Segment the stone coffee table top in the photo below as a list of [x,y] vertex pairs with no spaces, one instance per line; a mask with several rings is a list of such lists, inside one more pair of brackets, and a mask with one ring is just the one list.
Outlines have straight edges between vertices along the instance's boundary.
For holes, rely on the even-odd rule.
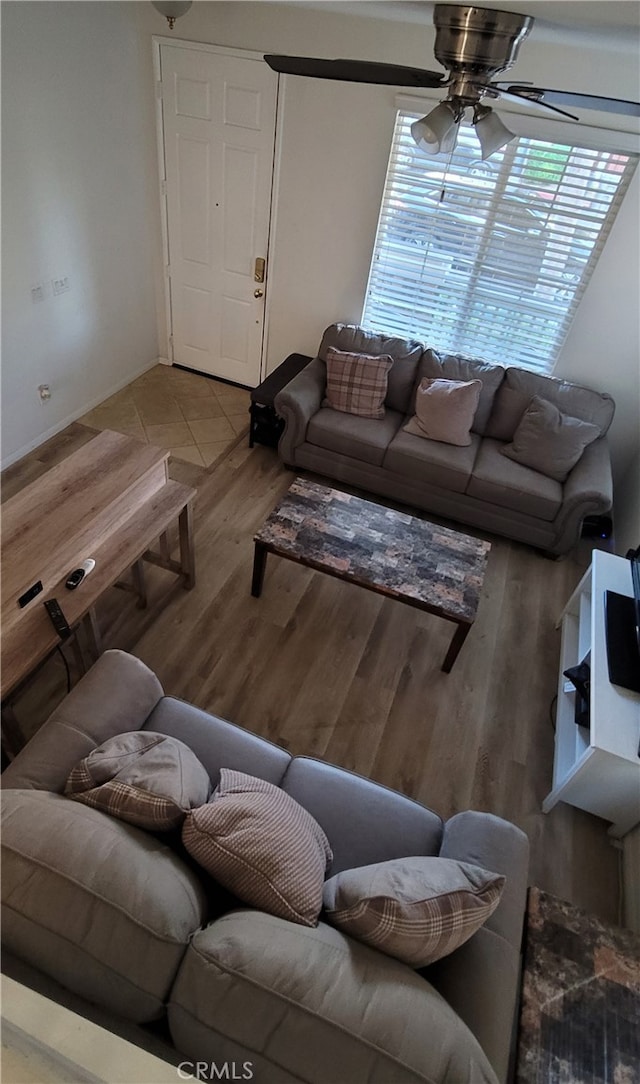
[[595,917],[535,888],[529,890],[517,1073],[516,1084],[632,1084],[640,1079],[640,938],[630,930],[607,926]]
[[383,594],[465,623],[472,623],[477,610],[490,544],[412,516],[302,478],[297,478],[256,535],[254,540],[274,552]]

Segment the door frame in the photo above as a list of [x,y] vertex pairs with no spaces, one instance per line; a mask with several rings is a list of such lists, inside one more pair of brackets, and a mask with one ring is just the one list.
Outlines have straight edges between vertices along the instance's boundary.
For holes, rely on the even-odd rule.
[[[173,336],[173,323],[169,271],[169,235],[164,122],[161,71],[161,46],[166,45],[192,51],[200,51],[242,59],[263,61],[263,53],[153,34],[152,39],[156,124],[156,148],[157,152],[162,243],[164,306],[168,364],[174,365]],[[277,195],[279,188],[282,151],[282,142],[284,98],[281,77],[277,74],[276,93],[275,126],[270,194],[267,251],[267,276],[265,306],[260,351],[260,382],[265,378],[270,312],[270,296],[269,281],[276,241]]]

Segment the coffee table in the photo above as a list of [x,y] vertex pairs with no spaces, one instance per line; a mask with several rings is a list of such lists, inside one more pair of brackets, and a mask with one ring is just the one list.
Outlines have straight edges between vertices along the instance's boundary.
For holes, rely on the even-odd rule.
[[449,673],[475,619],[490,547],[489,543],[306,479],[296,478],[288,492],[272,512],[254,538],[255,548],[253,572],[252,595],[259,598],[263,585],[267,555],[272,553],[410,605],[453,622],[457,626],[441,669]]

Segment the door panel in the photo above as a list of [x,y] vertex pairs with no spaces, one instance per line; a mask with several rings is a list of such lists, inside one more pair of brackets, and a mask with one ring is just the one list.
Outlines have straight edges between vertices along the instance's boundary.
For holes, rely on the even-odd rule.
[[263,61],[222,53],[161,45],[161,58],[171,313],[174,362],[252,387],[259,383],[266,289],[255,298],[254,261],[267,255],[275,131],[277,77]]

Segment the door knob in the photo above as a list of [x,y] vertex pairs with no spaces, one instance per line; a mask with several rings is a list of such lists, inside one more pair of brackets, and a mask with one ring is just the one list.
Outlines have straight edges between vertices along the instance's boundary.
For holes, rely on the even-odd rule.
[[259,289],[255,289],[257,290],[254,290],[254,297],[257,298],[261,298],[263,295],[263,291]]

